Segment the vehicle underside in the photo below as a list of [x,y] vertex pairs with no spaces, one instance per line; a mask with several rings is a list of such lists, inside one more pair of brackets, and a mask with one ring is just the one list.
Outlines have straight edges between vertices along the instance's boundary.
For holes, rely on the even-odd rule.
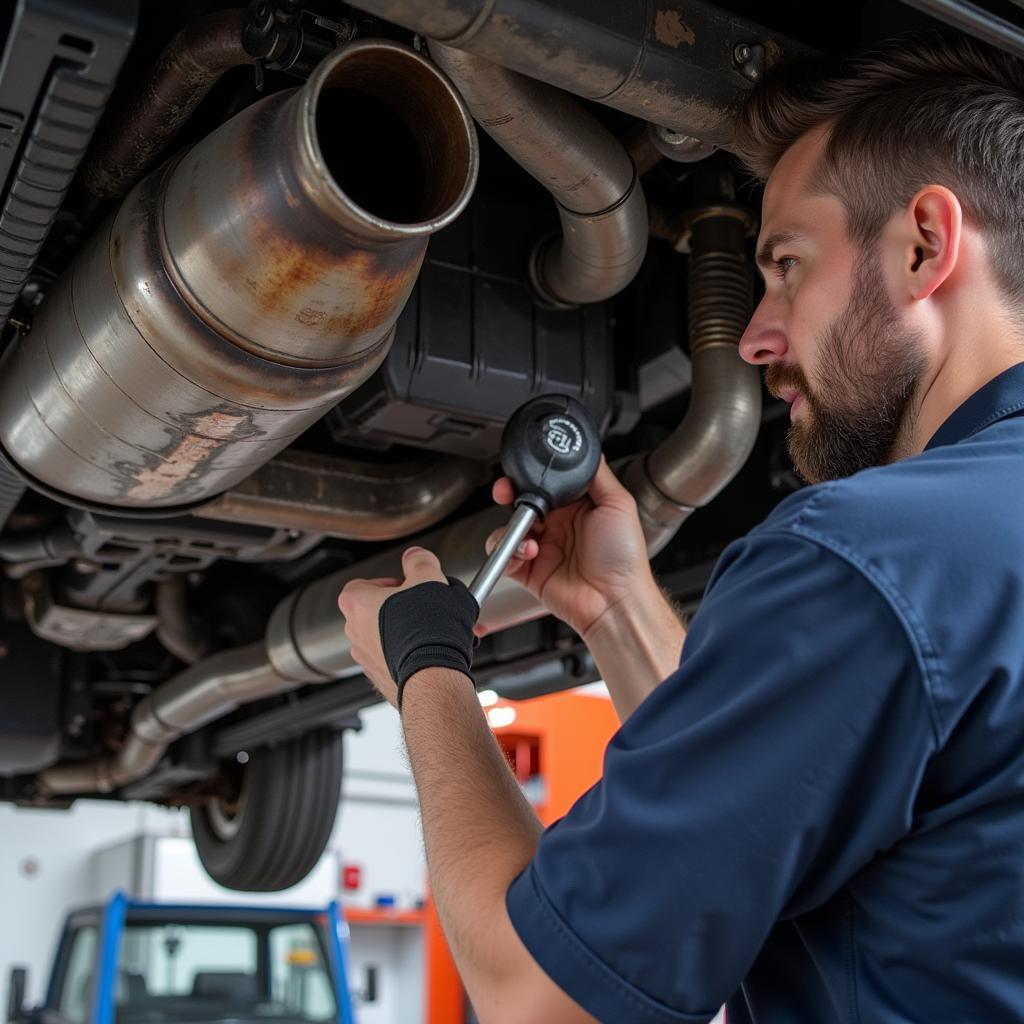
[[[730,151],[733,118],[746,93],[783,56],[852,53],[899,32],[939,25],[914,7],[959,9],[958,3],[714,4],[677,0],[393,0],[169,4],[21,0],[9,17],[0,80],[0,646],[0,799],[57,808],[85,796],[189,807],[199,856],[215,879],[233,888],[265,891],[294,884],[314,866],[332,829],[342,772],[342,734],[377,697],[348,651],[336,595],[348,578],[392,575],[411,541],[437,552],[447,573],[469,580],[484,558],[484,538],[507,516],[490,500],[503,424],[524,401],[547,392],[578,398],[599,423],[605,454],[637,501],[657,576],[685,612],[694,609],[718,553],[800,484],[786,455],[787,406],[764,395],[758,370],[739,359],[736,346],[758,297],[753,258],[761,190]],[[478,683],[509,697],[535,696],[597,679],[581,639],[507,579],[481,609],[489,632],[474,655]],[[988,12],[1008,32],[1024,18],[1019,4],[990,2]]]

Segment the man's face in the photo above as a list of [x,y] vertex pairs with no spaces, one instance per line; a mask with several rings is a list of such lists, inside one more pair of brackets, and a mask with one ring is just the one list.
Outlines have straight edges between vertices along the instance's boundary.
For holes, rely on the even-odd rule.
[[823,136],[815,132],[802,138],[785,154],[768,181],[758,252],[767,290],[740,343],[740,354],[749,362],[766,365],[765,380],[770,393],[791,403],[790,453],[798,473],[810,483],[847,476],[869,466],[885,464],[900,454],[902,438],[910,426],[915,394],[927,364],[921,337],[904,323],[888,291],[881,244],[864,251],[848,239],[842,205],[834,197],[809,195],[806,184],[823,146]]

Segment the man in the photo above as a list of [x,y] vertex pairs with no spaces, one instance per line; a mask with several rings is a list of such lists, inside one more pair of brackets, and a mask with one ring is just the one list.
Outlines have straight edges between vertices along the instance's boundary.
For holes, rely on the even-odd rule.
[[[992,1022],[1024,1019],[1024,224],[1024,75],[1011,59],[964,41],[904,39],[828,80],[797,69],[779,73],[751,99],[738,128],[748,165],[768,177],[757,256],[767,290],[739,346],[744,359],[765,366],[768,389],[791,403],[790,454],[810,486],[782,502],[765,522],[724,552],[686,637],[650,575],[633,501],[603,464],[587,499],[554,514],[525,544],[510,572],[585,638],[624,723],[608,747],[603,780],[544,835],[502,761],[465,674],[472,612],[430,552],[405,552],[405,580],[351,582],[339,598],[355,655],[387,700],[396,699],[388,661],[403,679],[402,720],[421,801],[431,885],[457,964],[483,1024],[547,1022],[704,1022],[727,1000],[729,1022]],[[402,647],[411,609],[428,592],[454,626]],[[510,502],[510,484],[496,483],[495,500]]]

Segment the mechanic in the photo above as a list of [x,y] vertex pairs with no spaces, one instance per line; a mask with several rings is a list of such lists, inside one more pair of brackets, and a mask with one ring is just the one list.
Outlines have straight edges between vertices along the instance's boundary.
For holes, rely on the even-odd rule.
[[[482,1024],[707,1022],[727,1002],[728,1022],[992,1022],[1024,1019],[1024,184],[1024,73],[1014,59],[965,40],[916,35],[829,70],[785,65],[750,98],[738,123],[739,152],[767,183],[757,257],[766,291],[739,345],[744,359],[764,366],[768,390],[791,403],[790,456],[808,483],[723,554],[686,636],[648,565],[634,501],[603,463],[586,499],[551,514],[525,543],[508,571],[586,640],[623,723],[607,749],[603,779],[558,823],[543,832],[502,758],[469,681],[475,602],[427,550],[410,548],[403,557],[404,579],[351,582],[339,597],[354,655],[386,699],[396,702],[395,675],[403,684],[400,714],[419,793],[431,885],[452,951]],[[496,502],[511,502],[511,484],[504,478],[493,487]]]

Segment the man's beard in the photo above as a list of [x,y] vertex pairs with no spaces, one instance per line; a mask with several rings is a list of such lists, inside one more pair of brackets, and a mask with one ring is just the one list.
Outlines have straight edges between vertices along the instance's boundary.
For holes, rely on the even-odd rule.
[[776,398],[783,387],[797,388],[804,399],[805,413],[791,424],[787,438],[789,452],[798,474],[810,484],[845,477],[869,467],[885,464],[897,458],[912,428],[916,411],[913,405],[916,391],[927,365],[920,332],[907,329],[890,300],[877,262],[866,252],[861,255],[849,305],[824,331],[818,343],[817,380],[813,391],[801,369],[773,362],[765,371],[766,387]]

